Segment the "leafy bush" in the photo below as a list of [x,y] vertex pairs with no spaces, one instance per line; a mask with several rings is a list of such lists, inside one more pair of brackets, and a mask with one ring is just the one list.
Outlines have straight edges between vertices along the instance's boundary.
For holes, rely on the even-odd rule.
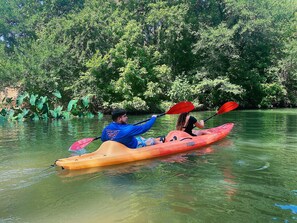
[[145,101],[138,97],[133,97],[133,99],[131,100],[125,100],[119,103],[113,103],[111,107],[114,108],[124,108],[132,112],[144,112],[148,110],[148,107]]
[[284,101],[287,94],[287,92],[285,88],[278,83],[274,83],[268,84],[262,84],[263,90],[265,94],[260,104],[261,107],[266,108],[272,108],[278,106]]
[[186,78],[183,78],[181,77],[179,75],[173,83],[169,92],[170,99],[175,102],[188,100],[192,101],[193,99],[193,87]]
[[64,108],[61,101],[62,97],[59,91],[53,93],[51,99],[46,96],[40,96],[36,94],[30,94],[25,92],[17,97],[16,102],[14,107],[14,102],[12,98],[6,98],[1,102],[4,107],[0,112],[0,120],[5,120],[12,121],[14,120],[21,121],[29,119],[34,121],[42,119],[69,119],[75,117],[80,117],[95,118],[95,113],[100,120],[104,115],[100,112],[96,113],[92,111],[93,107],[90,98],[93,95],[88,95],[78,99],[73,99],[69,101],[66,111]]

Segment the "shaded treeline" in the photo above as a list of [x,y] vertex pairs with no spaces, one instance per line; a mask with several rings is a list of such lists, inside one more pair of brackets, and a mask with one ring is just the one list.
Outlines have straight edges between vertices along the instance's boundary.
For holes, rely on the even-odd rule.
[[18,86],[21,90],[41,95],[48,95],[56,91],[61,92],[65,101],[86,95],[92,95],[98,110],[104,110],[118,106],[137,111],[156,111],[178,101],[188,100],[208,108],[219,106],[227,101],[236,100],[244,108],[297,106],[297,13],[297,0],[172,0],[168,1],[138,0],[115,1],[111,0],[0,0],[0,70],[1,86]]

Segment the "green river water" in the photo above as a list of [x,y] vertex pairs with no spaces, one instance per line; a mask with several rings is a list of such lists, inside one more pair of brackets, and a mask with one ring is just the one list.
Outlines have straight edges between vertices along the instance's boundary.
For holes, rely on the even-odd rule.
[[[101,120],[82,120],[12,123],[8,122],[0,123],[0,222],[6,223],[10,222],[47,223],[57,222],[62,223],[69,222],[73,223],[122,222],[126,223],[193,222],[219,223],[224,222],[297,222],[297,109],[279,109],[275,110],[262,110],[234,111],[214,117],[206,123],[206,127],[213,127],[228,122],[234,122],[235,126],[229,136],[225,139],[205,148],[167,157],[104,168],[91,169],[82,171],[65,171],[50,166],[57,159],[69,156],[68,147],[78,139],[98,136],[105,125],[109,123],[110,117],[106,116]],[[153,128],[143,136],[157,136],[164,135],[175,127],[177,115],[167,115],[159,118]],[[129,116],[129,122],[133,123],[146,119],[149,115]],[[206,112],[192,113],[196,118],[205,119],[215,112]],[[102,143],[98,140],[90,144],[87,148],[89,152],[93,151]]]

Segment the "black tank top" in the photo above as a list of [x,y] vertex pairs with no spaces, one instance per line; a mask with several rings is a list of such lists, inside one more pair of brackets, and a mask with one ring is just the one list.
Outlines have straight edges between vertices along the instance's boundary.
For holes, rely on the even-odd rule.
[[183,127],[184,131],[193,136],[197,136],[196,135],[192,133],[193,128],[195,127],[194,125],[197,121],[198,120],[194,117],[192,116],[191,115],[188,121],[187,126]]

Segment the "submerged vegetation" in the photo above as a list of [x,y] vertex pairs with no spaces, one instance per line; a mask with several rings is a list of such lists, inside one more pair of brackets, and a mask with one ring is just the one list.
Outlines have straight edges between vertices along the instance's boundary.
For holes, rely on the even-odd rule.
[[[26,99],[30,111],[16,108],[18,118],[29,116],[33,119],[50,117],[57,118],[67,118],[70,114],[88,116],[83,99],[85,95],[92,95],[93,112],[104,111],[113,107],[122,107],[134,111],[159,111],[166,105],[183,100],[188,100],[208,108],[218,106],[229,100],[235,100],[244,108],[259,108],[297,106],[297,16],[296,12],[297,4],[296,0],[237,0],[179,1],[132,0],[126,1],[102,0],[45,0],[41,1],[31,0],[0,0],[0,87],[17,86],[21,92],[33,92],[29,95],[23,93],[17,100]],[[59,105],[54,102],[51,94],[57,90],[63,95]],[[17,115],[3,108],[2,113],[11,118]],[[31,104],[35,97],[36,104]],[[78,101],[70,100],[79,97]]]

